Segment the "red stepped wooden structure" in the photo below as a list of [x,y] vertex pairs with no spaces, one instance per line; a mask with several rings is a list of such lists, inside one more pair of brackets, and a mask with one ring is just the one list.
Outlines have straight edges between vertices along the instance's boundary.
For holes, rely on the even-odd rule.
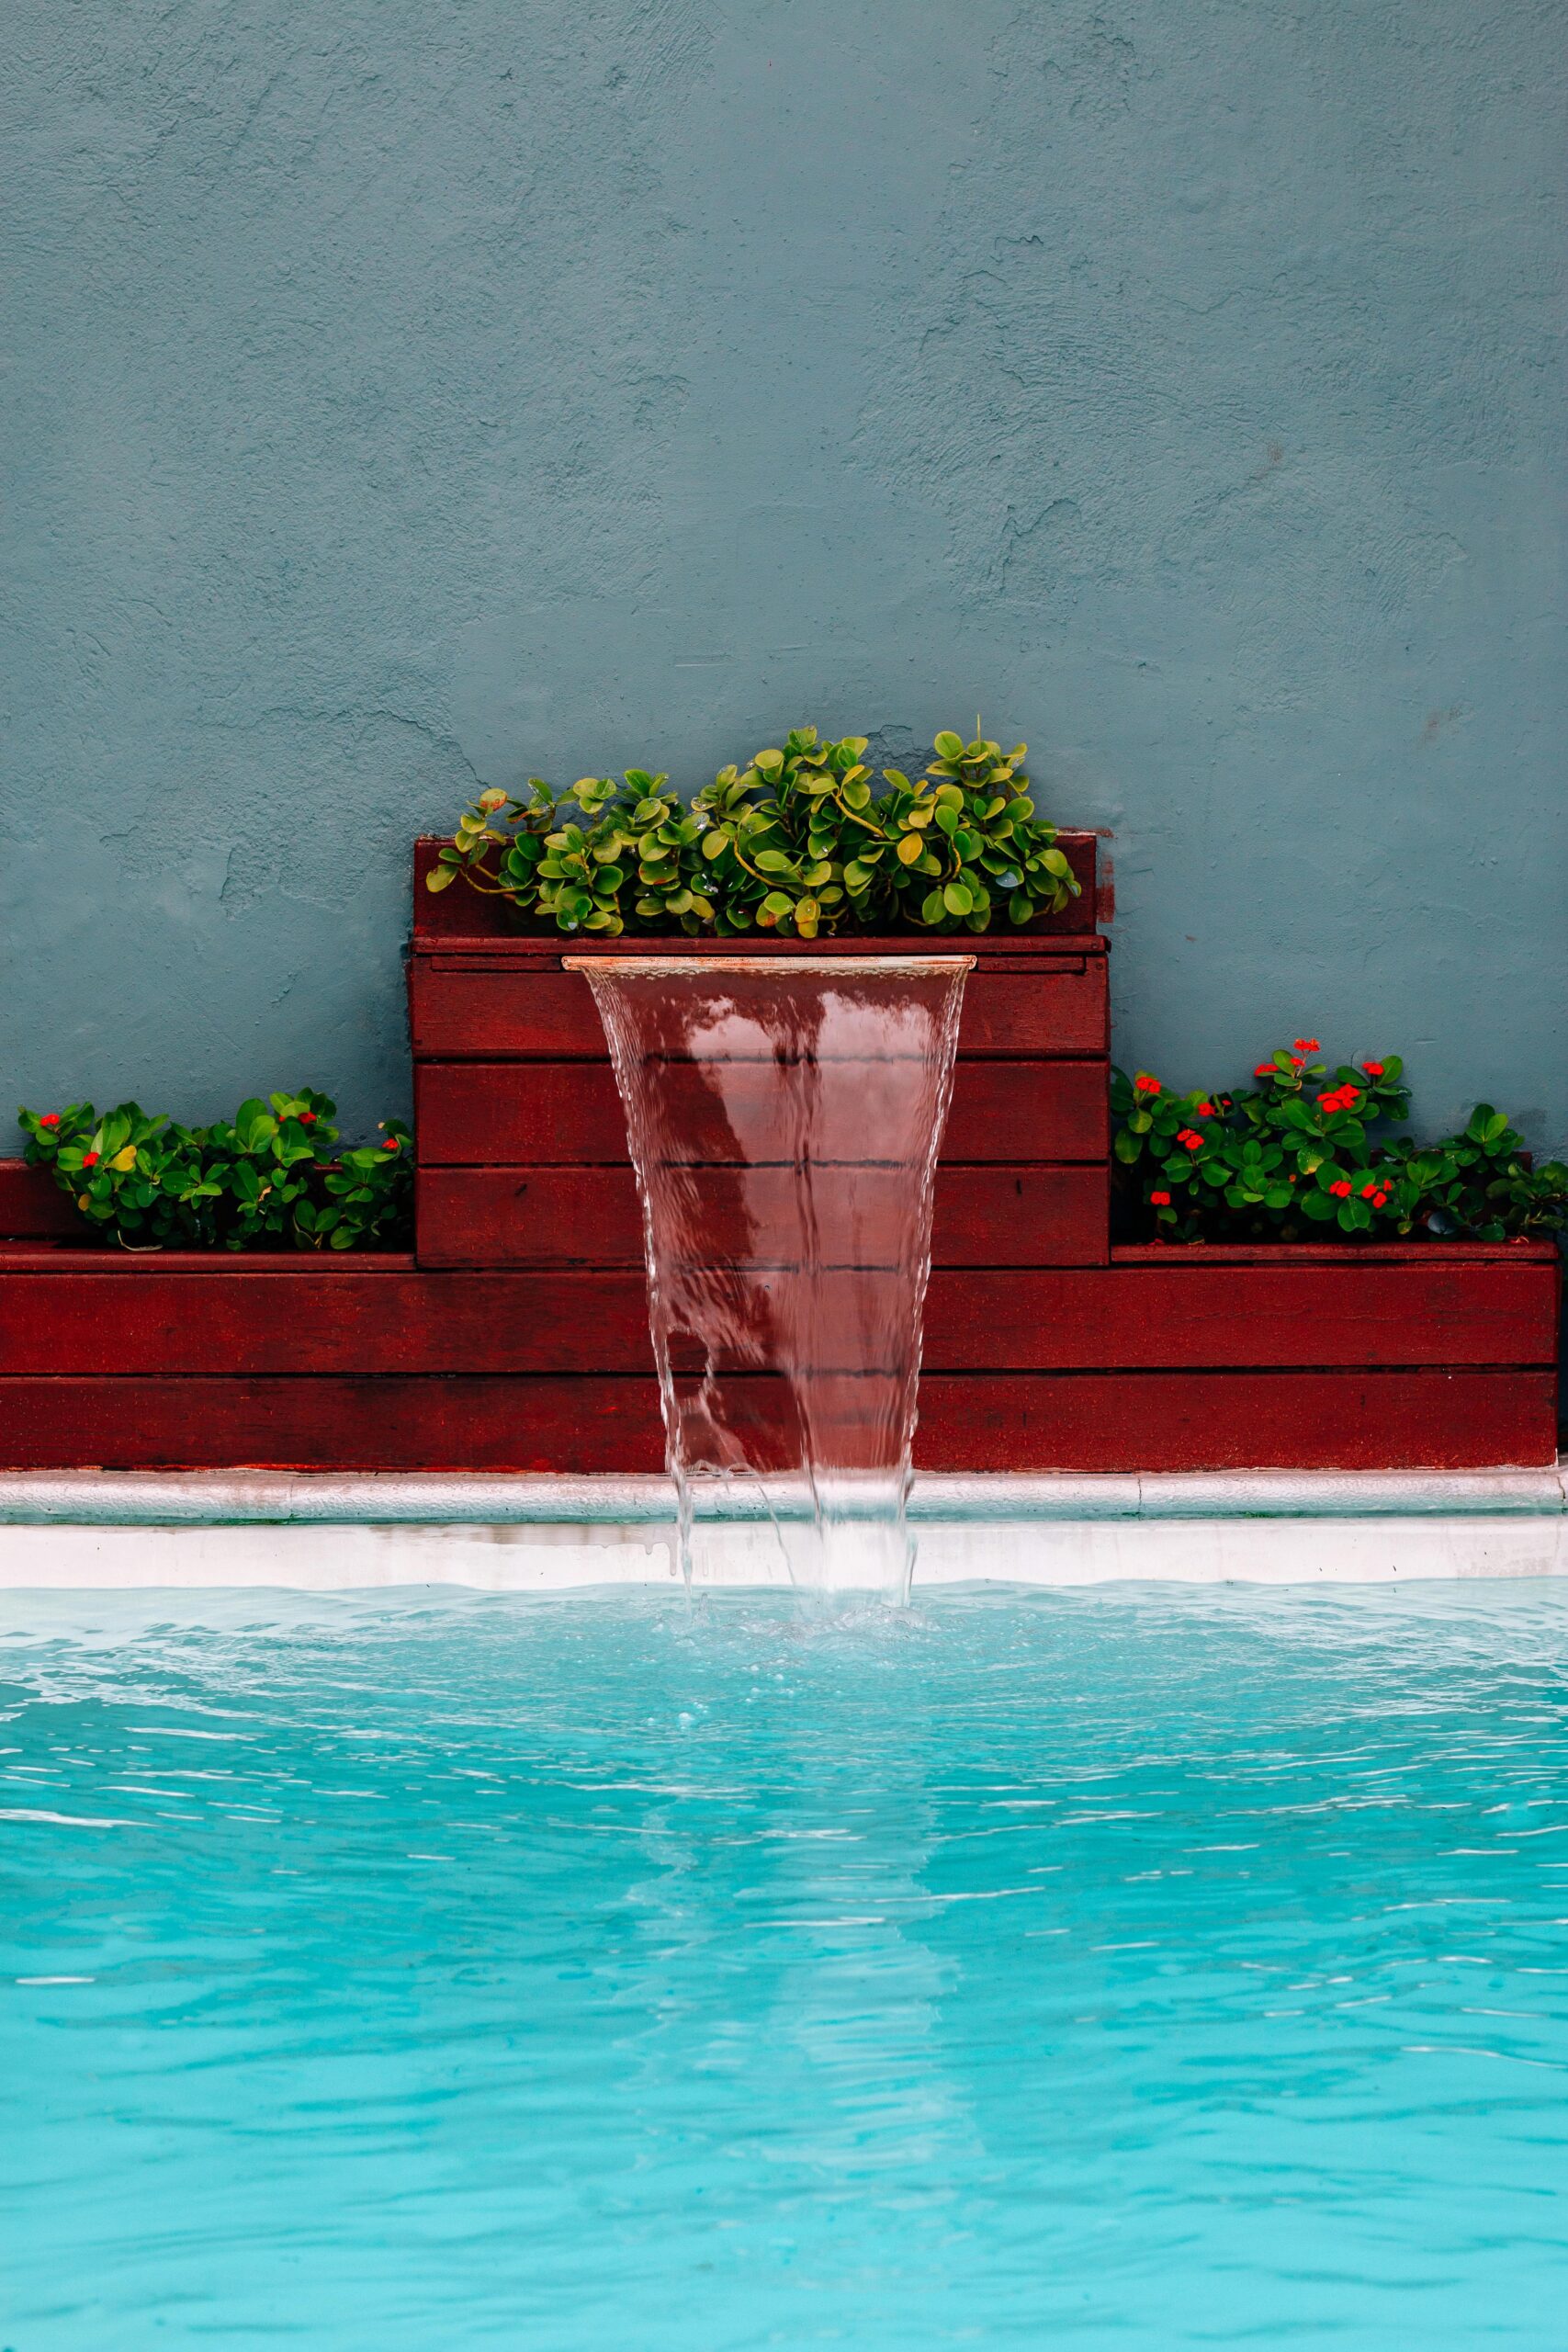
[[[410,981],[417,1159],[414,1255],[127,1255],[89,1246],[43,1172],[0,1163],[0,1467],[657,1471],[663,1453],[640,1273],[640,1227],[619,1106],[588,984],[560,966],[581,944],[513,934],[495,903],[457,888],[434,899],[418,886]],[[1087,1471],[1527,1466],[1554,1459],[1558,1255],[1551,1244],[1114,1248],[1109,1242],[1107,944],[1095,928],[1093,837],[1063,837],[1086,888],[1064,918],[1022,934],[953,943],[978,957],[966,994],[953,1102],[939,1177],[917,1461],[929,1471]],[[814,943],[815,955],[911,943]],[[712,942],[668,942],[671,954],[724,953]],[[758,1428],[768,1427],[768,1380],[757,1378]]]

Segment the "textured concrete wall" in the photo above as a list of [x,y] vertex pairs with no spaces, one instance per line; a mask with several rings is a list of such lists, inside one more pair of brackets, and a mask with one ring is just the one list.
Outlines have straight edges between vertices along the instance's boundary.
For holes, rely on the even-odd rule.
[[689,785],[800,718],[875,729],[904,753],[954,719],[1029,736],[1054,813],[1118,832],[1118,1047],[1185,1082],[1229,1075],[1300,1023],[1348,1053],[1404,1046],[1431,1122],[1487,1093],[1518,1110],[1540,1143],[1568,1135],[1564,1067],[1562,236],[1563,0],[11,0],[6,14],[6,949],[2,1103],[127,1092],[197,1115],[268,1083],[321,1082],[361,1121],[406,1100],[400,971],[411,834],[446,822],[478,782],[657,762]]

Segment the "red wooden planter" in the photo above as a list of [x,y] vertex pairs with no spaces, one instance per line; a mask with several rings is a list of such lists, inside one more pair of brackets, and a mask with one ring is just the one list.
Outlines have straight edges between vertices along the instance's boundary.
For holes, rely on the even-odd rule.
[[[0,1468],[294,1468],[649,1472],[662,1467],[663,1444],[645,1313],[640,1223],[618,1102],[588,983],[560,967],[567,942],[511,934],[496,905],[457,888],[434,899],[419,889],[410,982],[417,1108],[417,1256],[129,1255],[92,1244],[45,1172],[0,1162]],[[952,944],[978,959],[967,985],[953,1104],[939,1177],[917,1461],[935,1472],[1467,1468],[1551,1464],[1556,1444],[1557,1253],[1549,1244],[1108,1248],[1106,950],[1093,925],[1094,841],[1065,836],[1086,894],[1051,927]],[[881,1175],[867,1170],[827,1257],[874,1268]],[[760,1444],[776,1417],[769,1377],[729,1374],[730,1402],[754,1411]],[[770,943],[779,956],[931,946],[931,942]],[[694,1100],[693,1149],[722,1154]],[[668,942],[671,955],[725,953],[721,943]],[[850,1368],[823,1367],[850,1395]]]
[[[626,953],[627,941],[599,943],[516,933],[502,904],[459,886],[434,899],[423,886],[439,843],[418,844],[410,998],[418,1158],[418,1254],[421,1266],[624,1266],[640,1261],[640,1231],[623,1116],[597,1012],[585,978],[562,969],[563,955]],[[953,1098],[938,1179],[933,1248],[937,1266],[1103,1266],[1109,1254],[1109,1143],[1106,943],[1095,931],[1095,837],[1062,836],[1084,892],[1063,914],[1021,933],[939,940],[745,940],[746,955],[974,952],[977,963],[966,985]],[[720,1164],[734,1149],[694,1086],[690,1145],[695,1161]],[[687,957],[737,953],[735,941],[637,940],[637,950]],[[860,1118],[852,1073],[843,1075],[845,1149],[859,1159]]]

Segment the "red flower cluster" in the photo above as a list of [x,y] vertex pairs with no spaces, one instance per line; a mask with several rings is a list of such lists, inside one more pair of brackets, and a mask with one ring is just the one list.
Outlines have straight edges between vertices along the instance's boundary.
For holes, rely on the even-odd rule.
[[1253,1075],[1262,1078],[1277,1078],[1283,1075],[1272,1060],[1257,1065]]
[[1341,1180],[1332,1182],[1327,1189],[1337,1198],[1348,1199],[1351,1196],[1352,1187],[1348,1181]]
[[83,1165],[89,1168],[97,1164],[100,1155],[96,1151],[90,1150],[84,1154]]
[[1159,1094],[1161,1089],[1161,1083],[1157,1079],[1145,1072],[1139,1072],[1134,1079],[1134,1089],[1135,1092],[1152,1095]]
[[389,1136],[385,1139],[382,1148],[388,1151],[396,1152],[400,1148],[398,1138]]
[[1384,1073],[1385,1065],[1380,1060],[1368,1060],[1361,1065],[1367,1075],[1374,1080],[1382,1077]]
[[1215,1106],[1213,1102],[1205,1101],[1198,1106],[1200,1115],[1208,1116],[1215,1115]]
[[1319,1105],[1326,1113],[1332,1115],[1350,1108],[1359,1100],[1360,1090],[1348,1082],[1336,1089],[1325,1091],[1318,1097]]
[[1380,1209],[1385,1205],[1390,1196],[1388,1187],[1375,1180],[1362,1187],[1361,1197],[1370,1201],[1374,1208]]
[[1168,1191],[1152,1191],[1149,1197],[1152,1205],[1162,1206],[1170,1204],[1171,1196]]
[[40,1126],[49,1128],[57,1127],[61,1123],[60,1114],[47,1114],[40,1116],[39,1123]]
[[304,1125],[314,1124],[317,1118],[317,1114],[311,1111],[306,1110],[297,1114],[299,1124]]
[[1296,1051],[1304,1054],[1321,1051],[1320,1042],[1314,1038],[1306,1038],[1297,1037],[1293,1042]]
[[1202,1148],[1206,1139],[1200,1132],[1189,1127],[1179,1130],[1177,1140],[1190,1152],[1195,1152]]

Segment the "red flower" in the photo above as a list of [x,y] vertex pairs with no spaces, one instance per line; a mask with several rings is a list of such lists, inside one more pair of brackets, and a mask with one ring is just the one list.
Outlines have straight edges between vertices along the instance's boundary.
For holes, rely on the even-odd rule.
[[1314,1038],[1305,1038],[1298,1037],[1293,1042],[1296,1050],[1303,1054],[1321,1051],[1320,1042]]
[[1215,1106],[1213,1102],[1206,1101],[1199,1104],[1199,1115],[1211,1116],[1215,1114]]
[[1271,1060],[1256,1066],[1254,1075],[1258,1077],[1276,1078],[1281,1075],[1276,1064]]
[[1171,1196],[1168,1191],[1153,1191],[1149,1196],[1151,1204],[1157,1206],[1165,1206],[1170,1204]]
[[1381,1078],[1384,1073],[1385,1065],[1380,1060],[1370,1060],[1363,1063],[1362,1068],[1368,1075],[1374,1079]]
[[89,1168],[97,1164],[100,1155],[96,1151],[89,1151],[84,1154],[83,1165]]
[[1179,1131],[1178,1141],[1190,1151],[1201,1150],[1206,1139],[1201,1133],[1189,1127]]
[[1374,1198],[1378,1189],[1376,1182],[1372,1182],[1368,1183],[1361,1188],[1361,1196],[1367,1199]]
[[388,1151],[395,1152],[400,1148],[397,1137],[389,1136],[384,1141],[382,1148]]
[[1347,1104],[1354,1103],[1359,1097],[1360,1090],[1354,1085],[1347,1082],[1339,1090],[1342,1098]]
[[311,1111],[306,1110],[297,1114],[299,1124],[305,1125],[316,1123],[317,1114]]
[[1339,1198],[1349,1198],[1352,1189],[1348,1181],[1339,1180],[1331,1183],[1328,1188],[1331,1194]]
[[61,1123],[60,1114],[40,1114],[39,1125],[43,1127],[52,1128],[58,1126]]
[[1292,1054],[1290,1058],[1294,1068],[1300,1069],[1304,1067],[1304,1057],[1299,1055]]
[[1156,1095],[1161,1091],[1161,1082],[1157,1079],[1145,1072],[1139,1072],[1135,1077],[1134,1082],[1134,1091],[1145,1094]]

